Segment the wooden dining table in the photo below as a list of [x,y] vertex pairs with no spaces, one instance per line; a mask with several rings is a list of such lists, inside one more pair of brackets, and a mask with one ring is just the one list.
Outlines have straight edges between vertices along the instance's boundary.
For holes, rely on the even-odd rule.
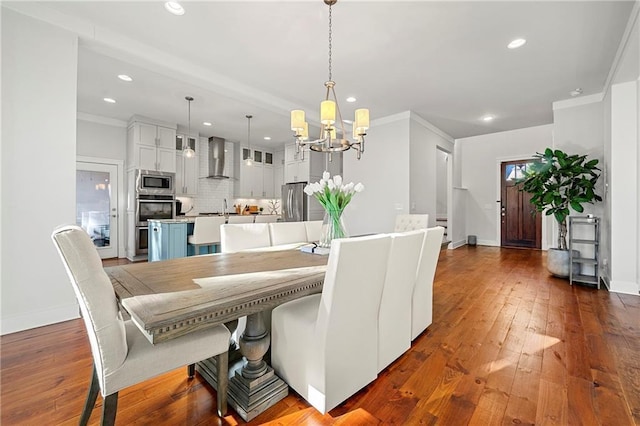
[[[156,344],[205,328],[223,324],[231,324],[243,316],[247,317],[246,328],[239,340],[240,352],[246,361],[229,378],[229,403],[244,420],[249,421],[287,395],[288,387],[262,359],[269,349],[270,333],[264,321],[263,311],[304,296],[321,292],[328,256],[306,253],[295,249],[291,250],[227,253],[188,257],[156,262],[130,264],[105,268],[121,303],[139,329],[151,343]],[[215,388],[215,365],[212,358],[197,364],[197,370]]]

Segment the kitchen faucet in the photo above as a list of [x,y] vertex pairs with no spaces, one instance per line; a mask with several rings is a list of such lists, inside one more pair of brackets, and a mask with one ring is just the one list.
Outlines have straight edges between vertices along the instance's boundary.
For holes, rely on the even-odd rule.
[[227,214],[228,205],[227,204],[227,200],[225,197],[223,200],[223,215],[226,216]]

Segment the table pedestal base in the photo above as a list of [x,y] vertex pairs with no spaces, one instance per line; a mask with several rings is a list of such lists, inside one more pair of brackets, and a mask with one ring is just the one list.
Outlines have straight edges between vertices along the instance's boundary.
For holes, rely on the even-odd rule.
[[[288,387],[286,383],[276,375],[271,367],[268,367],[266,373],[258,378],[249,380],[243,377],[241,373],[242,361],[238,361],[234,366],[230,365],[230,377],[228,389],[228,404],[246,421],[250,421],[263,412],[284,398],[288,395]],[[197,363],[196,368],[199,374],[217,391],[217,368],[215,356]]]

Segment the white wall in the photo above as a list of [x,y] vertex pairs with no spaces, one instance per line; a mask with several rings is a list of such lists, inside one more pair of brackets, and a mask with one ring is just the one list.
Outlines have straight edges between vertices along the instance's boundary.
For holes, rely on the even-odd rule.
[[105,119],[101,122],[99,117],[83,115],[86,119],[79,118],[77,121],[77,146],[76,148],[78,156],[93,157],[125,161],[126,153],[127,123],[114,120]]
[[364,191],[355,195],[345,210],[345,225],[350,235],[386,232],[392,231],[395,223],[395,218],[398,213],[409,213],[409,187],[410,139],[409,112],[372,121],[365,142],[365,152],[360,160],[356,160],[356,153],[350,149],[343,154],[343,176],[346,182],[362,183],[365,187]]
[[640,263],[640,245],[638,224],[639,210],[640,176],[638,170],[640,165],[638,116],[640,112],[638,80],[629,82],[616,84],[611,87],[611,154],[610,177],[611,183],[610,198],[611,208],[610,229],[611,237],[610,270],[610,290],[623,293],[636,294],[640,291],[640,275],[637,268]]
[[78,317],[78,309],[72,289],[50,237],[52,231],[57,225],[75,222],[76,101],[77,73],[77,37],[68,32],[3,8],[1,29],[2,39],[2,235],[1,302],[2,334],[13,332]]
[[437,166],[439,147],[448,152],[453,152],[453,139],[415,114],[410,113],[410,213],[415,214],[429,214],[429,226],[435,226],[437,207],[437,183],[438,179]]
[[[467,201],[466,228],[468,235],[476,235],[479,245],[500,246],[500,205],[497,201],[501,199],[500,188],[500,163],[506,161],[532,158],[536,152],[542,152],[547,147],[552,146],[552,125],[539,126],[460,139],[456,140],[457,156],[454,160],[457,168],[461,171],[461,186],[467,189]],[[549,231],[544,232],[547,228],[545,215],[543,217],[543,226],[542,245],[546,250]]]

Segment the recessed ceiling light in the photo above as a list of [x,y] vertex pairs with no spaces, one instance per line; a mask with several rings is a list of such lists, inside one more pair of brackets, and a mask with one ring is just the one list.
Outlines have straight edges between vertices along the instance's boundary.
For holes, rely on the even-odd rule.
[[346,102],[347,102],[351,103],[356,102],[357,99],[355,97],[351,96],[351,97],[346,98]]
[[119,76],[118,74],[118,78],[123,81],[128,82],[132,82],[133,80],[133,78],[128,75],[124,74],[120,74]]
[[271,137],[267,136],[266,137],[265,135],[264,140],[271,140]]
[[522,38],[518,38],[513,40],[506,46],[510,49],[514,49],[518,48],[522,46],[526,43],[526,40]]
[[116,103],[116,100],[112,98],[104,97],[106,98],[103,98],[104,101],[108,103]]
[[184,9],[178,1],[166,1],[164,5],[166,10],[171,13],[179,16],[184,15],[185,11]]
[[487,115],[483,117],[482,116],[482,121],[487,122],[493,121],[495,117],[491,115]]
[[577,96],[581,95],[583,93],[583,89],[581,88],[576,88],[570,92],[570,95],[574,97]]
[[203,125],[206,126],[212,126],[212,123],[210,122],[203,122]]

